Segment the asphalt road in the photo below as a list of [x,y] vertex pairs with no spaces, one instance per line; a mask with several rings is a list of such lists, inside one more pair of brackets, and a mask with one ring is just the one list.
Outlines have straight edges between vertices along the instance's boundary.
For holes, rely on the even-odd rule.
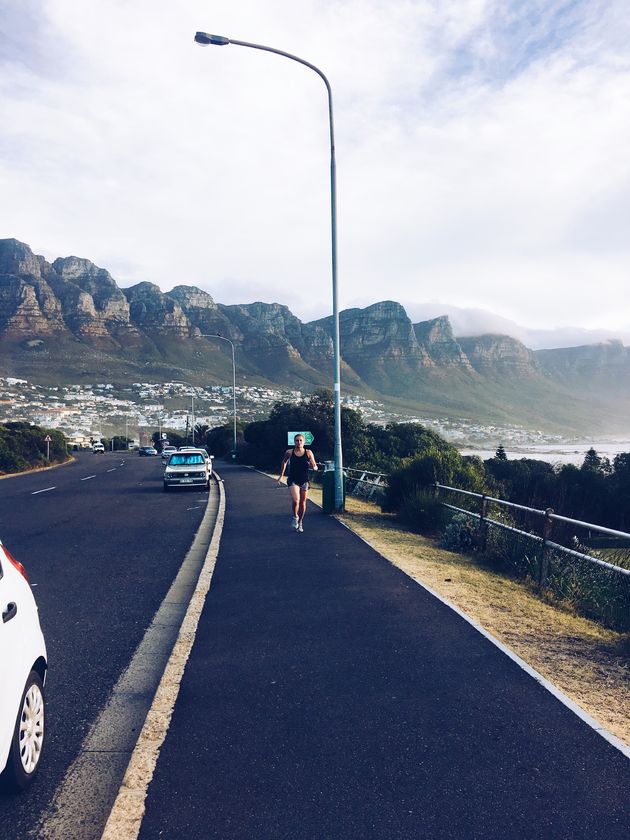
[[0,839],[13,840],[36,836],[40,818],[45,814],[67,769],[76,756],[88,728],[106,702],[115,683],[144,634],[187,553],[206,507],[207,492],[195,490],[165,494],[162,490],[162,466],[159,458],[141,458],[135,453],[95,455],[86,452],[72,465],[0,481],[0,538],[26,568],[37,599],[49,657],[47,688],[47,742],[38,780],[24,795],[0,794]]
[[245,468],[223,467],[227,501],[226,518],[216,569],[169,729],[149,791],[140,837],[217,840],[416,840],[627,840],[630,835],[630,762],[469,624],[391,565],[342,525],[311,507],[303,535],[290,530],[288,495],[267,478]]

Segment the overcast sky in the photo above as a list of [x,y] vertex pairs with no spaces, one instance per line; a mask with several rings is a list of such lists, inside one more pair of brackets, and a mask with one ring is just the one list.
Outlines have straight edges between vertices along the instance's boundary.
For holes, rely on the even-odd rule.
[[107,268],[122,287],[148,279],[166,291],[178,284],[198,285],[222,303],[280,301],[305,321],[331,313],[329,155],[326,89],[316,73],[284,58],[234,45],[202,48],[192,42],[197,29],[280,48],[304,58],[324,70],[333,88],[338,171],[339,289],[341,308],[392,299],[403,302],[415,321],[451,307],[487,310],[532,328],[582,327],[630,333],[630,16],[624,0],[200,0],[3,0],[0,10],[0,238],[15,236],[49,259],[76,254]]

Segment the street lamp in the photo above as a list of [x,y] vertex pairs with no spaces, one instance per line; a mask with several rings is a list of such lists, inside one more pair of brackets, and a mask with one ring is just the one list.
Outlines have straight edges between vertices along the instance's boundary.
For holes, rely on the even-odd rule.
[[331,234],[332,268],[333,324],[334,380],[334,448],[335,494],[334,506],[336,511],[342,511],[344,502],[343,495],[343,465],[341,435],[340,353],[339,343],[339,316],[337,286],[337,241],[336,218],[336,171],[332,95],[331,87],[328,80],[321,70],[314,65],[290,53],[258,44],[245,42],[203,32],[196,32],[194,41],[203,46],[233,44],[273,53],[293,60],[309,68],[319,75],[326,87],[328,98],[330,141]]
[[235,350],[233,342],[229,339],[219,334],[201,334],[200,337],[215,338],[228,342],[231,347],[233,375],[233,385],[232,389],[233,393],[233,449],[232,458],[236,458],[237,446],[237,425],[236,402],[236,378],[235,355]]

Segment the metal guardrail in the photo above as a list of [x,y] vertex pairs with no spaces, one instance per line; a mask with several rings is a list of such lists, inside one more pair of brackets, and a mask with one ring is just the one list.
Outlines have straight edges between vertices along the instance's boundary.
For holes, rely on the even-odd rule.
[[351,495],[364,497],[370,501],[377,490],[385,487],[387,476],[386,474],[364,470],[348,469],[346,471],[351,482],[354,482],[354,486],[351,491]]
[[[607,562],[599,558],[572,549],[550,540],[554,522],[559,522],[573,525],[626,540],[630,549],[630,533],[625,532],[555,514],[552,509],[540,510],[465,490],[436,483],[432,485],[437,489],[466,495],[480,500],[480,512],[478,513],[443,502],[443,506],[479,520],[482,549],[485,545],[486,526],[492,526],[516,533],[531,540],[542,544],[542,558],[539,582],[541,586],[545,584],[548,572],[549,550],[558,551],[607,569],[630,578],[630,570]],[[542,536],[517,529],[488,517],[488,503],[491,503],[525,512],[543,518],[542,529]]]
[[[479,521],[483,549],[485,545],[485,527],[492,526],[522,536],[542,545],[542,558],[539,584],[545,585],[548,572],[548,550],[558,551],[626,576],[630,578],[630,570],[607,562],[599,558],[572,549],[550,540],[554,522],[570,524],[613,537],[627,540],[630,549],[630,533],[567,517],[557,514],[551,509],[541,510],[466,490],[436,483],[432,485],[438,490],[444,490],[479,499],[481,504],[480,512],[478,513],[443,502],[444,507],[459,512]],[[543,518],[542,535],[530,533],[488,517],[488,507],[490,503],[535,515]],[[354,485],[349,495],[361,496],[370,500],[377,489],[386,487],[388,475],[372,471],[347,468],[343,470]],[[326,470],[327,464],[318,464],[319,469]]]
[[[365,498],[370,501],[379,488],[384,488],[387,480],[387,474],[372,471],[349,468],[344,468],[344,471],[352,488],[349,492],[349,495]],[[330,468],[331,461],[330,462],[318,463],[318,471],[325,471]]]

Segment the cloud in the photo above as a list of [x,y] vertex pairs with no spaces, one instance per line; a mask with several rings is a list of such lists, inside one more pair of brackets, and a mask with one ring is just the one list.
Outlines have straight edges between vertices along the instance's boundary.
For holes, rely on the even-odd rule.
[[339,272],[341,305],[390,298],[421,303],[439,298],[448,306],[483,309],[533,327],[630,328],[621,303],[626,297],[630,249],[624,223],[630,201],[630,165],[626,150],[630,126],[630,66],[626,49],[630,25],[621,2],[459,0],[437,4],[424,0],[284,0],[173,4],[162,0],[115,0],[106,4],[77,4],[68,0],[8,0],[1,13],[0,94],[0,235],[22,239],[49,258],[76,253],[108,268],[122,286],[149,279],[166,290],[182,282],[200,286],[224,303],[261,299],[284,301],[301,317],[316,317],[330,312],[330,227],[328,134],[325,87],[314,73],[283,58],[236,46],[200,48],[193,44],[194,31],[202,29],[287,50],[321,66],[333,85],[339,186]]

